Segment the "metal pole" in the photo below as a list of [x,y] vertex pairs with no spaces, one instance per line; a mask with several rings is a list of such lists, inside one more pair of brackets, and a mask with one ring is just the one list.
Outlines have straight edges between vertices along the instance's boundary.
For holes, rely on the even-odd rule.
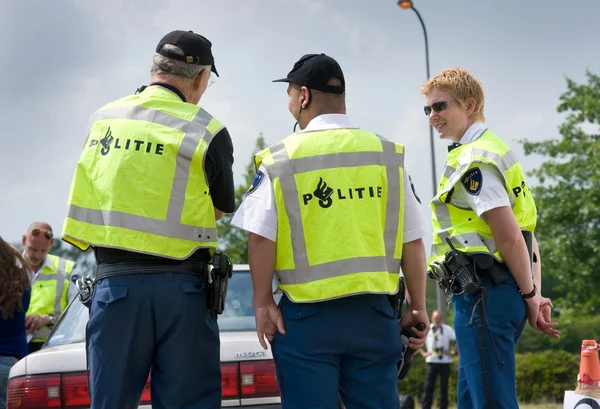
[[[434,145],[433,126],[429,123],[430,144],[432,176],[432,187],[434,198],[437,192],[436,167]],[[426,66],[427,79],[430,79],[430,72],[429,55],[427,31],[423,20],[420,14],[415,7],[411,7],[416,14],[422,26],[424,35],[425,44]],[[439,286],[436,286],[436,291],[437,309],[443,312],[445,317],[445,298],[444,294]]]

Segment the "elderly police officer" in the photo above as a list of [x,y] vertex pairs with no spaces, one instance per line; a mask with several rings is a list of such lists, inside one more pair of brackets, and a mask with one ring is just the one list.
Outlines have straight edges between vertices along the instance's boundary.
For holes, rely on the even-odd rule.
[[73,280],[78,276],[75,261],[48,254],[54,243],[54,237],[52,228],[48,223],[40,222],[34,222],[27,228],[27,233],[22,236],[23,256],[31,268],[30,275],[32,288],[31,295],[31,301],[26,316],[26,324],[27,333],[30,339],[28,347],[30,353],[40,350],[57,320],[65,309],[70,300],[77,295],[77,286]]
[[[540,255],[533,234],[536,223],[536,207],[520,164],[513,151],[484,124],[484,95],[481,83],[466,70],[453,68],[442,71],[429,79],[421,90],[428,100],[424,111],[442,139],[453,141],[449,148],[444,172],[439,185],[437,195],[432,200],[434,239],[429,263],[438,278],[449,277],[454,278],[454,285],[448,291],[452,296],[455,312],[454,324],[460,355],[458,390],[458,408],[518,408],[515,387],[515,346],[528,319],[532,327],[554,337],[561,335],[550,320],[551,300],[541,297]],[[450,243],[459,252],[453,254]],[[448,283],[441,280],[442,286]]]
[[158,44],[153,59],[151,83],[137,93],[106,105],[93,114],[86,143],[73,178],[67,217],[64,224],[63,239],[83,249],[93,246],[98,264],[91,302],[88,329],[88,352],[92,409],[132,409],[137,407],[150,370],[152,382],[152,407],[157,408],[219,408],[221,399],[220,348],[216,314],[207,308],[205,279],[208,265],[217,246],[216,220],[235,209],[232,169],[233,151],[230,135],[219,121],[197,105],[206,89],[212,72],[217,73],[209,40],[193,32],[175,31],[166,35]]
[[[347,408],[398,408],[397,367],[403,352],[396,309],[392,308],[387,296],[398,292],[401,266],[407,283],[408,295],[408,311],[402,318],[402,326],[413,327],[416,337],[411,339],[411,347],[417,349],[423,343],[429,327],[421,332],[414,327],[419,323],[429,323],[425,305],[425,254],[422,240],[426,227],[404,167],[404,146],[352,125],[346,114],[344,74],[335,59],[323,54],[310,54],[301,58],[282,82],[288,82],[289,109],[302,130],[256,154],[257,175],[231,224],[249,231],[249,260],[253,283],[258,337],[263,347],[267,348],[265,338],[271,342],[281,391],[283,408],[337,408],[339,394]],[[279,305],[275,304],[272,292],[273,273],[283,296]]]

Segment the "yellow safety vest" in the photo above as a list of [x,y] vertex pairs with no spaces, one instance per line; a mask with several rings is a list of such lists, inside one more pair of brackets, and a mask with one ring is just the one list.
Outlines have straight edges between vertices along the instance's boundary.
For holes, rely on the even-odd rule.
[[272,182],[278,217],[275,269],[279,287],[293,302],[315,302],[366,293],[395,294],[398,290],[403,243],[404,181],[403,168],[404,150],[403,146],[361,129],[333,129],[327,130],[296,133],[255,155],[256,169],[263,163]]
[[174,259],[185,259],[199,248],[217,249],[218,239],[214,209],[204,169],[205,154],[213,138],[224,126],[207,112],[196,105],[182,102],[174,93],[160,86],[151,86],[139,94],[126,97],[105,106],[92,115],[89,135],[78,163],[71,187],[68,211],[63,228],[63,239],[83,250],[90,246],[116,248]]
[[[52,315],[57,318],[62,314],[68,303],[68,288],[70,284],[70,276],[75,266],[75,262],[49,254],[48,257],[51,261],[52,267],[44,266],[32,283],[31,300],[26,315]],[[42,342],[46,340],[51,331],[52,326],[46,326],[39,329],[34,335],[33,342]]]
[[454,149],[448,153],[444,172],[438,187],[438,192],[431,202],[433,226],[434,231],[432,249],[428,262],[441,261],[450,248],[445,239],[449,238],[457,250],[469,253],[481,253],[492,254],[497,260],[502,261],[502,257],[498,251],[489,225],[479,218],[472,209],[462,209],[449,203],[451,192],[456,188],[464,189],[459,183],[466,183],[474,191],[479,188],[476,181],[469,179],[468,172],[480,164],[490,165],[497,170],[503,181],[518,225],[523,231],[533,232],[536,225],[537,211],[533,197],[527,184],[523,170],[515,154],[500,138],[487,129],[478,139]]

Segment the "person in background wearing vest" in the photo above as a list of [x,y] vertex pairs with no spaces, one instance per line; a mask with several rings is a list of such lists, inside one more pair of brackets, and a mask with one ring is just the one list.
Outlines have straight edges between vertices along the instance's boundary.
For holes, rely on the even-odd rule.
[[209,409],[221,407],[220,343],[216,311],[208,306],[207,288],[208,269],[218,245],[216,220],[235,210],[232,139],[224,125],[198,105],[211,80],[211,72],[218,76],[210,41],[199,34],[179,30],[168,33],[159,41],[154,54],[149,85],[141,87],[136,93],[108,104],[92,115],[86,142],[73,178],[68,210],[63,229],[63,239],[83,250],[93,247],[98,266],[91,287],[90,316],[87,328],[87,351],[90,373],[91,409],[136,409],[150,373],[152,407],[162,409]]
[[[468,260],[467,268],[471,269],[479,284],[459,285],[453,289],[452,300],[455,312],[454,327],[460,352],[458,382],[458,408],[518,408],[515,381],[515,346],[527,322],[535,329],[557,338],[561,335],[551,320],[551,301],[541,296],[541,259],[533,232],[536,224],[536,207],[519,161],[513,151],[484,124],[484,95],[481,83],[465,69],[450,68],[431,77],[421,89],[426,98],[425,113],[441,138],[451,142],[438,192],[432,201],[434,238],[429,264],[434,270],[439,263],[443,263],[451,248],[446,239]],[[525,241],[529,238],[531,251]]]
[[[253,285],[258,339],[265,350],[271,342],[284,409],[309,408],[338,408],[338,394],[347,408],[399,409],[399,397],[397,388],[398,366],[403,354],[397,311],[391,306],[388,295],[398,292],[401,267],[408,287],[407,310],[400,323],[414,331],[410,346],[416,350],[424,343],[429,327],[425,304],[426,260],[422,238],[426,233],[426,225],[414,189],[404,168],[404,147],[352,124],[346,115],[344,74],[337,62],[325,54],[309,54],[301,58],[282,82],[287,82],[288,108],[302,129],[256,155],[257,174],[231,223],[249,232],[248,253]],[[282,296],[279,306],[274,303],[272,287],[274,273]],[[418,322],[427,325],[422,332],[415,328]]]
[[6,409],[7,388],[10,369],[19,360],[25,357],[28,353],[25,323],[25,315],[30,302],[31,292],[31,286],[28,274],[27,263],[19,253],[17,249],[0,237],[0,409]]
[[422,401],[422,409],[431,409],[436,381],[438,374],[440,377],[440,388],[439,409],[447,409],[448,405],[448,382],[450,374],[453,354],[457,352],[456,346],[452,351],[449,344],[457,339],[455,333],[451,326],[443,323],[444,313],[436,309],[431,316],[431,329],[427,337],[425,344],[427,352],[420,348],[419,353],[426,358],[426,376],[424,390],[424,395]]
[[31,299],[26,318],[26,326],[29,342],[29,353],[35,352],[41,349],[56,322],[68,304],[78,293],[77,287],[71,276],[77,276],[76,265],[74,261],[48,254],[54,243],[53,230],[49,224],[42,222],[34,222],[29,227],[26,234],[22,235],[23,255],[31,269],[30,276],[32,286]]

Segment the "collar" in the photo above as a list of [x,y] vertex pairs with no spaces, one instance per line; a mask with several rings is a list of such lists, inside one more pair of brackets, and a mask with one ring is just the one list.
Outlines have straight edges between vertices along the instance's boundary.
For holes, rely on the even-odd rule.
[[49,267],[47,268],[52,269],[52,262],[48,255],[45,258],[43,263],[37,271],[36,271],[31,270],[30,274],[35,275],[44,270],[44,268]]
[[349,117],[345,114],[322,114],[312,119],[304,129],[298,132],[305,132],[323,130],[331,129],[348,128],[359,128],[351,124]]
[[473,141],[477,139],[482,135],[486,128],[483,122],[478,121],[470,125],[463,136],[459,142],[462,145]]
[[[183,93],[176,87],[170,84],[165,83],[161,82],[153,82],[148,85],[149,86],[148,87],[153,86],[159,86],[164,88],[172,92],[178,96],[183,102],[187,102],[187,101]],[[139,92],[142,92],[147,88],[147,86],[143,86],[138,89]]]

